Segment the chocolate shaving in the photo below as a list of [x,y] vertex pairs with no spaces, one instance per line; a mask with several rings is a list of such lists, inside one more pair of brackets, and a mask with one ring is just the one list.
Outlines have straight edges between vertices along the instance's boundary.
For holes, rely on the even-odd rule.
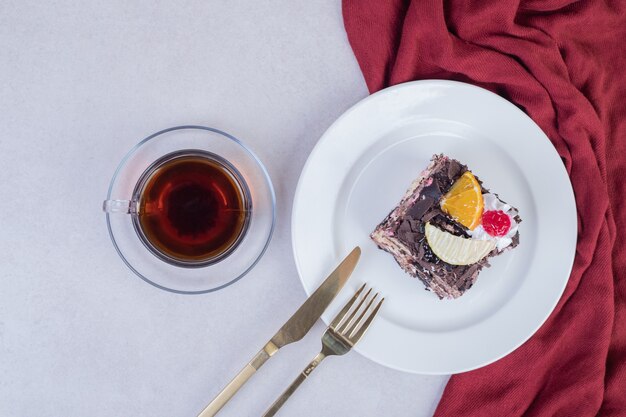
[[450,160],[450,161],[448,165],[447,175],[450,180],[454,181],[459,177],[460,177],[463,166],[457,161],[455,160]]
[[405,220],[401,222],[397,230],[397,233],[407,232],[411,232],[411,226],[409,222],[410,221]]
[[421,196],[423,197],[415,202],[415,203],[406,213],[407,217],[415,219],[421,219],[424,214],[432,208],[435,203],[435,199],[427,196]]
[[414,219],[409,219],[407,220],[409,223],[412,231],[422,233],[423,235],[424,231],[423,228],[423,224],[420,220]]
[[423,197],[429,198],[433,200],[433,203],[441,198],[442,194],[440,183],[438,181],[434,181],[428,186],[424,187],[421,194]]
[[468,289],[473,283],[473,279],[475,274],[480,270],[481,266],[480,264],[474,264],[469,267],[461,276],[457,288],[462,291]]
[[436,209],[434,209],[429,212],[422,217],[421,221],[425,223],[429,222],[431,220],[442,213],[440,210]]

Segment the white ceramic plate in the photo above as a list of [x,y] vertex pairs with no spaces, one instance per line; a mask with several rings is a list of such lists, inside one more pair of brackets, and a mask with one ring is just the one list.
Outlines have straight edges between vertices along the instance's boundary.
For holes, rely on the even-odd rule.
[[[359,353],[383,365],[403,371],[428,374],[448,374],[466,371],[486,365],[508,354],[527,340],[548,317],[562,294],[572,268],[577,236],[577,217],[572,187],[561,160],[548,138],[532,120],[511,103],[484,89],[458,82],[429,80],[408,83],[392,87],[370,96],[353,106],[330,127],[313,150],[301,174],[295,197],[292,219],[293,249],[298,270],[305,289],[309,295],[338,261],[356,245],[361,246],[363,254],[353,276],[322,318],[327,323],[360,284],[367,282],[383,293],[387,300],[369,332],[356,348]],[[523,221],[520,227],[520,246],[493,259],[491,268],[483,270],[474,286],[457,300],[440,300],[418,280],[404,273],[389,254],[377,248],[368,235],[398,202],[411,182],[426,166],[434,153],[443,153],[464,162],[484,182],[485,186],[519,209]]]

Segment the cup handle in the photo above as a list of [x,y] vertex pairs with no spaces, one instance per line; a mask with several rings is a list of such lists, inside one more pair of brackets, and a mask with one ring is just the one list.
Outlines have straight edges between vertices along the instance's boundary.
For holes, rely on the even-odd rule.
[[109,213],[137,214],[137,206],[135,201],[129,200],[105,200],[102,207],[104,212]]

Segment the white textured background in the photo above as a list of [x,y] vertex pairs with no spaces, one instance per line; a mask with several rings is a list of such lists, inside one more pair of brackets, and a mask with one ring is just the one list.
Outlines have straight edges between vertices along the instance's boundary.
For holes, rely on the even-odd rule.
[[[292,259],[289,226],[291,206],[297,179],[309,152],[325,129],[345,110],[368,93],[344,32],[339,0],[307,1],[190,1],[166,2],[109,0],[96,2],[0,0],[0,417],[105,416],[194,417],[305,299]],[[151,287],[127,270],[111,246],[100,205],[116,165],[130,147],[150,133],[179,124],[203,124],[223,129],[246,141],[266,164],[276,186],[279,222],[268,253],[249,276],[219,293],[200,296],[177,296]],[[382,367],[354,353],[327,361],[281,411],[283,416],[431,416],[446,378],[405,374]],[[320,322],[304,340],[279,352],[223,410],[222,416],[259,416],[317,351],[323,327]]]

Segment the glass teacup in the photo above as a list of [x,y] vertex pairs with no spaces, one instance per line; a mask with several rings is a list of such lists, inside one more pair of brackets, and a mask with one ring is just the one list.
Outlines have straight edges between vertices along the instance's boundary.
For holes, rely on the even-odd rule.
[[146,281],[162,289],[185,293],[203,293],[222,288],[245,275],[261,257],[269,242],[273,230],[275,197],[269,176],[257,157],[237,139],[216,129],[198,126],[182,126],[164,130],[146,138],[131,150],[121,162],[111,182],[108,195],[103,205],[111,238],[117,251],[129,268]]

